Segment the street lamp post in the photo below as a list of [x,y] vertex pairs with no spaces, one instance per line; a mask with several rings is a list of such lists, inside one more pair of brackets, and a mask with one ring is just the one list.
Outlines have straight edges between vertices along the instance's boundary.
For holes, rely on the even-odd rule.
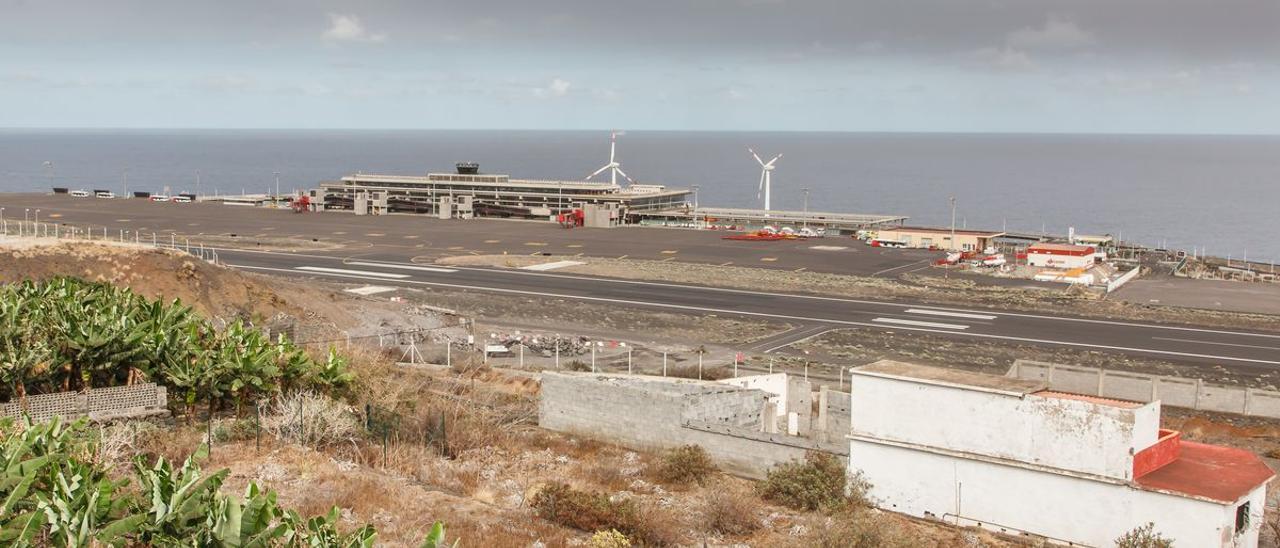
[[195,173],[195,195],[198,200],[200,188],[200,170],[196,168]]
[[803,222],[803,226],[807,227],[807,216],[809,200],[810,189],[806,187],[802,189],[804,197],[803,204],[803,212],[806,214]]
[[128,188],[127,183],[128,169],[127,167],[122,169],[122,176],[123,198],[129,198]]
[[951,229],[950,250],[955,252],[956,248],[956,199],[954,196],[949,199],[952,211],[951,220]]
[[279,177],[280,173],[277,171],[274,172],[275,182],[275,193],[273,197],[273,202],[278,206],[279,194]]
[[46,161],[42,164],[48,169],[48,175],[50,186],[52,186],[54,178],[54,171],[55,167],[53,161]]

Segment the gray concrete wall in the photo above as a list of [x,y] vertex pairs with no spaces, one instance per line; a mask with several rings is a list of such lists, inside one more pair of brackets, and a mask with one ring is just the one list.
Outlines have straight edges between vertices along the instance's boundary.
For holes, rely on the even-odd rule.
[[1017,360],[1006,376],[1024,379],[1043,381],[1053,390],[1142,402],[1161,401],[1162,405],[1202,410],[1276,418],[1280,418],[1280,392],[1242,387],[1213,384],[1198,379],[1101,370],[1093,368]]
[[850,393],[829,390],[826,405],[826,414],[827,420],[826,431],[829,440],[841,440],[851,432],[851,397]]
[[109,420],[156,415],[168,413],[166,389],[153,383],[142,383],[132,385],[92,389],[82,392],[63,392],[28,396],[24,402],[16,401],[0,404],[0,415],[17,418],[25,414],[37,422],[47,420],[55,416],[70,418],[88,416],[93,420]]
[[644,450],[659,450],[690,444],[702,446],[725,470],[748,477],[761,478],[776,464],[804,458],[808,450],[822,450],[846,457],[849,449],[842,435],[832,442],[820,443],[809,439],[762,432],[760,419],[767,398],[765,392],[709,382],[685,381],[638,376],[581,373],[543,372],[539,408],[539,425],[546,429],[590,437]]

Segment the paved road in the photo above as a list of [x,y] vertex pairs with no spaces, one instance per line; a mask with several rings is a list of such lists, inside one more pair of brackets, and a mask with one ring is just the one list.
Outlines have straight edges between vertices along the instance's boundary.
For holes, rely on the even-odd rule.
[[[233,267],[254,271],[297,276],[315,276],[356,283],[461,289],[516,295],[570,299],[631,307],[781,320],[806,326],[801,332],[779,337],[772,343],[783,344],[796,337],[813,336],[831,328],[854,327],[1021,344],[1060,346],[1154,357],[1182,363],[1268,370],[1280,365],[1280,335],[1221,329],[1209,329],[947,307],[726,289],[657,282],[631,281],[523,270],[442,266],[318,255],[222,250],[219,258]],[[758,351],[772,350],[758,344]]]

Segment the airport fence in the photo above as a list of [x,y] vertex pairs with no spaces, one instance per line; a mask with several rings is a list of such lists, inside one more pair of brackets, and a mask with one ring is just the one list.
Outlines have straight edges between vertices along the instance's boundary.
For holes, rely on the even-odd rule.
[[80,226],[61,223],[42,222],[30,220],[20,220],[0,219],[0,237],[13,238],[30,238],[43,240],[95,242],[173,250],[191,255],[214,264],[218,263],[218,254],[215,248],[205,246],[202,242],[191,242],[190,238],[170,232],[166,233],[149,232],[142,230],[117,229],[112,231],[105,227]]

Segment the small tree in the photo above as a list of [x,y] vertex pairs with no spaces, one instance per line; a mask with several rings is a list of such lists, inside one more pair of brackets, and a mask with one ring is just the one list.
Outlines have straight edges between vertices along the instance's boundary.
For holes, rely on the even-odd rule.
[[1173,541],[1154,531],[1154,522],[1149,522],[1144,525],[1135,528],[1115,539],[1116,548],[1171,548],[1173,545]]

